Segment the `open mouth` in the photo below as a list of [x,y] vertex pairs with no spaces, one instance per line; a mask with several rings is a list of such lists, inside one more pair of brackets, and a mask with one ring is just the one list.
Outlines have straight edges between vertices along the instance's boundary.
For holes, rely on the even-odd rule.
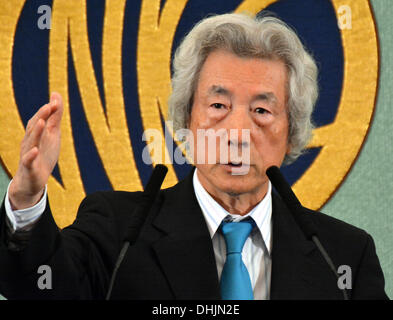
[[223,164],[227,171],[233,175],[247,175],[250,169],[250,165],[240,162],[228,162],[230,163],[225,163]]
[[236,163],[231,162],[227,164],[230,166],[235,167],[241,167],[242,165],[242,163],[240,163],[242,162]]
[[227,170],[233,175],[241,176],[246,175],[247,175],[250,169],[250,165],[245,164],[241,162],[237,163],[231,162],[226,165]]

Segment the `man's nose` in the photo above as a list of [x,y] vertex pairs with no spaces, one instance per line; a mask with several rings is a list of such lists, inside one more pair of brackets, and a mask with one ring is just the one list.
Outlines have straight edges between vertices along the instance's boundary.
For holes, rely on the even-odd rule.
[[229,135],[228,138],[228,144],[239,147],[248,147],[250,143],[250,135],[253,123],[249,112],[249,108],[245,106],[239,106],[232,109],[228,115],[224,125],[225,125]]

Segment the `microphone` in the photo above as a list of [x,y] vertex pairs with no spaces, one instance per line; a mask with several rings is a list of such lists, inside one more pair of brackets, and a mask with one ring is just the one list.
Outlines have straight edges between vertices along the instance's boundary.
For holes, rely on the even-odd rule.
[[[316,229],[313,223],[310,219],[310,213],[307,213],[305,209],[301,204],[288,183],[277,166],[270,166],[266,171],[267,176],[293,215],[296,222],[306,237],[308,239],[314,242],[318,249],[338,280],[339,276],[333,262],[318,238]],[[345,289],[341,289],[345,300],[348,300],[348,295]]]
[[142,197],[141,203],[135,210],[133,214],[130,218],[130,222],[127,233],[125,237],[125,241],[128,241],[131,245],[135,242],[139,234],[141,228],[146,219],[148,213],[160,189],[168,170],[167,167],[161,164],[157,164],[154,169],[152,174],[149,180],[141,197]]
[[106,300],[109,300],[110,298],[117,272],[130,245],[134,244],[138,237],[141,229],[144,223],[157,195],[160,190],[161,186],[166,175],[168,170],[167,167],[161,164],[157,164],[155,167],[151,176],[141,197],[141,202],[139,206],[138,205],[130,218],[130,222],[124,241],[122,248],[120,252],[114,268],[106,297]]

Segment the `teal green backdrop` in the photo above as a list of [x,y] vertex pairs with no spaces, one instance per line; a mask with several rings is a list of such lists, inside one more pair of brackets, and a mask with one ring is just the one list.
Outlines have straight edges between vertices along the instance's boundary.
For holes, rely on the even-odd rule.
[[378,255],[385,275],[387,295],[393,298],[393,172],[392,168],[393,160],[393,127],[392,123],[393,115],[393,12],[392,2],[388,0],[371,0],[377,27],[380,49],[380,68],[379,87],[374,118],[367,139],[355,164],[344,182],[336,193],[322,209],[323,212],[364,229],[371,234],[375,241]]
[[[366,230],[375,240],[377,251],[385,276],[387,294],[393,298],[393,171],[390,167],[393,163],[393,132],[392,128],[393,108],[393,12],[392,0],[370,0],[372,7],[377,28],[377,34],[379,42],[380,70],[376,106],[371,126],[367,138],[359,155],[351,170],[339,188],[320,211]],[[10,179],[0,164],[0,197],[5,194]]]

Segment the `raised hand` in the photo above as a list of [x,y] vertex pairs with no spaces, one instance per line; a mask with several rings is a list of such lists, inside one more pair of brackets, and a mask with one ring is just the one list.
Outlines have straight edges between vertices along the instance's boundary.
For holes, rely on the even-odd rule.
[[60,149],[61,132],[60,128],[63,109],[62,97],[57,93],[52,93],[49,103],[42,106],[32,118],[28,122],[25,135],[21,145],[19,165],[16,173],[9,188],[9,198],[13,210],[18,210],[30,207],[36,204],[42,196],[47,182],[58,160]]

